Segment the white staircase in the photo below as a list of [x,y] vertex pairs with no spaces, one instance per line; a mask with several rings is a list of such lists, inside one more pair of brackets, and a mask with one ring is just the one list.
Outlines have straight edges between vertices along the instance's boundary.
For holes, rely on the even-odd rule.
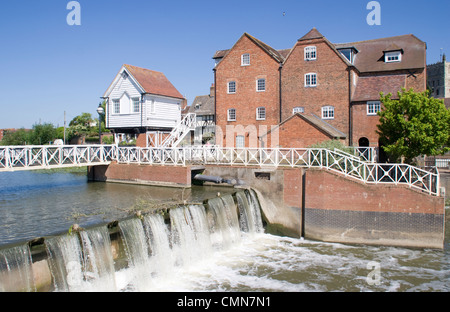
[[195,129],[196,125],[196,114],[194,113],[189,113],[181,120],[179,124],[175,127],[167,138],[161,143],[161,147],[165,148],[168,147],[176,147],[184,138],[189,132]]

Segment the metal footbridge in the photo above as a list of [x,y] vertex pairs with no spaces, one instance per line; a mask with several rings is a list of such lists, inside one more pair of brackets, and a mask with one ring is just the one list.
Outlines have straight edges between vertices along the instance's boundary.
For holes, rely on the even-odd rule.
[[375,163],[371,154],[356,148],[357,154],[353,155],[337,150],[332,150],[317,148],[227,148],[216,146],[162,147],[122,147],[115,145],[64,145],[62,146],[0,146],[0,172],[90,166],[108,165],[113,162],[124,164],[179,166],[196,165],[216,165],[249,166],[264,168],[316,168],[332,171],[350,178],[369,184],[381,184],[404,185],[440,197],[440,177],[437,169],[427,170],[405,164],[383,164]]

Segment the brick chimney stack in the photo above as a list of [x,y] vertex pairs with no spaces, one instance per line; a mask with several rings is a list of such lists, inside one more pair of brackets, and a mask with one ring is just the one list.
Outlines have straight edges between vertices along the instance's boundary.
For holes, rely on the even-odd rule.
[[214,97],[215,91],[214,93],[215,89],[214,83],[213,83],[210,88],[210,97]]

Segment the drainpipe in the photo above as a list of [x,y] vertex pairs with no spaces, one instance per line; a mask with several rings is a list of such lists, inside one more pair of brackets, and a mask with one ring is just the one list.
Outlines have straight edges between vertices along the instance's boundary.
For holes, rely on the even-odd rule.
[[217,95],[216,97],[217,92],[216,75],[216,68],[213,69],[214,77],[214,122],[217,126],[217,115],[216,111],[217,99]]
[[279,70],[279,121],[280,125],[282,121],[282,71],[283,65],[284,64],[280,63]]
[[352,67],[348,67],[348,89],[349,95],[348,93],[349,107],[349,131],[348,129],[349,135],[349,146],[353,146],[353,141],[352,134],[353,136],[352,121],[352,97],[351,99],[352,93],[352,74],[351,76],[352,70],[351,72]]

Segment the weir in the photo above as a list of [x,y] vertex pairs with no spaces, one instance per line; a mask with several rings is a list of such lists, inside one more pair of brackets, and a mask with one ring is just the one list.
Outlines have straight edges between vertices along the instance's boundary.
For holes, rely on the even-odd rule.
[[118,221],[88,229],[73,230],[57,236],[42,238],[20,245],[0,250],[0,292],[18,291],[32,292],[41,291],[71,292],[76,291],[145,291],[154,287],[167,276],[175,274],[179,268],[189,266],[240,243],[242,236],[264,232],[263,221],[258,197],[252,189],[242,189],[233,194],[229,194],[205,200],[203,204],[188,204],[165,210],[156,210],[146,214],[139,213],[128,219]]

